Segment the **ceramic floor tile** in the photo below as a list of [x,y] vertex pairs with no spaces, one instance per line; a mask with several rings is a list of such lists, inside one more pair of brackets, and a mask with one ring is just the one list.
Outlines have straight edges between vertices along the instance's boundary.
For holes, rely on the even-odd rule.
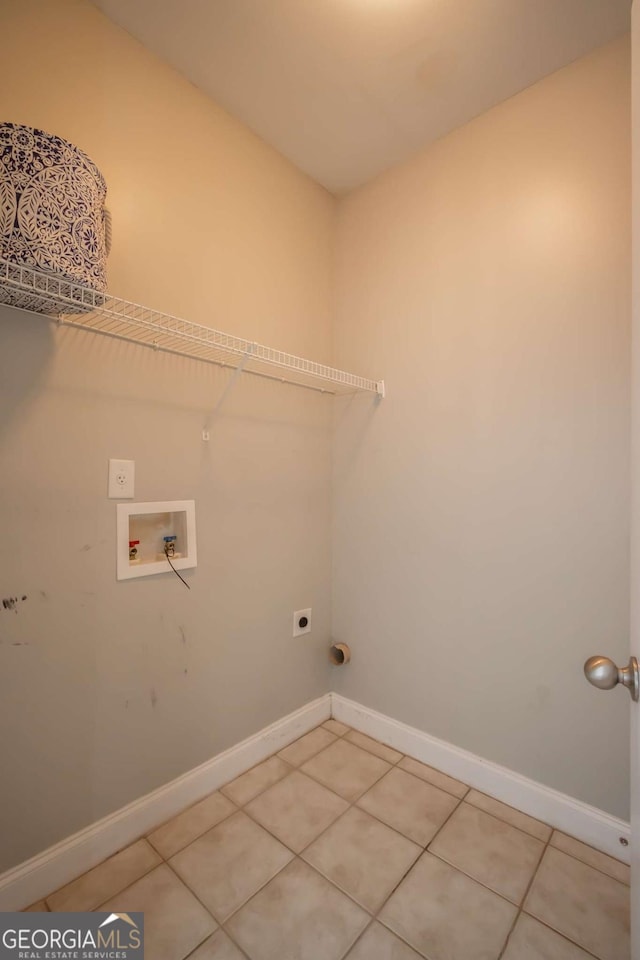
[[291,849],[299,853],[348,808],[347,802],[309,777],[298,771],[294,771],[291,775],[273,786],[246,806],[246,811],[255,819]]
[[350,809],[305,851],[303,858],[370,912],[376,912],[422,852],[422,848],[355,807]]
[[389,764],[382,760],[344,740],[340,739],[305,764],[302,770],[344,798],[352,802],[360,796],[390,768]]
[[302,737],[279,752],[278,756],[293,766],[300,766],[312,757],[327,747],[336,740],[335,735],[331,733],[326,729],[319,727]]
[[517,912],[516,907],[426,851],[382,909],[378,918],[429,960],[497,960],[509,933]]
[[215,930],[217,925],[210,915],[167,865],[163,864],[100,907],[103,912],[135,912],[140,911],[144,913],[145,955],[156,960],[183,960],[204,940]]
[[406,771],[435,786],[459,798],[463,798],[470,788],[467,785],[431,767],[409,757],[405,757],[399,762],[398,766]]
[[141,839],[121,851],[72,882],[46,898],[50,910],[58,912],[81,911],[90,911],[147,873],[155,866],[161,863],[161,858],[145,839]]
[[321,725],[326,729],[340,738],[351,729],[346,725],[334,719],[330,719]]
[[353,730],[345,735],[345,740],[372,753],[391,764],[395,764],[402,758],[403,754],[357,731]]
[[428,844],[459,802],[456,798],[398,768],[394,768],[358,801],[358,806],[400,832],[423,847]]
[[48,912],[48,908],[44,900],[41,900],[24,909],[24,912]]
[[509,939],[507,948],[501,960],[591,960],[591,956],[580,948],[541,923],[525,914],[521,914]]
[[235,805],[227,798],[216,792],[182,812],[149,835],[147,839],[160,854],[166,860],[211,828],[236,811]]
[[524,909],[602,960],[629,960],[629,911],[629,890],[627,886],[559,850],[548,847],[524,905]]
[[475,790],[470,790],[465,798],[466,802],[506,822],[528,834],[544,842],[548,840],[552,832],[551,827],[521,812],[516,809]]
[[340,960],[370,921],[369,915],[309,866],[296,859],[230,919],[227,925],[230,934],[252,960]]
[[551,840],[551,845],[576,858],[615,879],[628,885],[630,884],[630,866],[619,861],[559,831],[554,831]]
[[219,930],[197,949],[193,954],[189,955],[188,960],[246,960],[245,956],[233,943],[223,930]]
[[374,922],[365,932],[344,960],[421,960],[420,956],[411,948],[378,922]]
[[290,851],[243,813],[239,812],[221,823],[171,859],[170,864],[187,885],[219,921],[223,921],[289,862],[293,855]]
[[243,806],[270,786],[284,777],[292,771],[292,767],[278,756],[273,756],[268,759],[221,788],[221,792],[231,799],[237,806]]
[[430,845],[430,851],[507,899],[519,904],[524,896],[544,850],[544,843],[468,804],[463,801]]

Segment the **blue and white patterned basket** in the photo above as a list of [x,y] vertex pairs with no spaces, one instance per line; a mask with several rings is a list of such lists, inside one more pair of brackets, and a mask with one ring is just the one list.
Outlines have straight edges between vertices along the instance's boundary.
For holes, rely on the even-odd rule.
[[[106,183],[96,165],[77,147],[61,138],[24,125],[0,122],[0,257],[17,265],[33,267],[59,278],[90,287],[99,292],[106,291],[106,274],[108,215],[105,209]],[[18,292],[5,290],[0,296],[0,302],[34,310]]]

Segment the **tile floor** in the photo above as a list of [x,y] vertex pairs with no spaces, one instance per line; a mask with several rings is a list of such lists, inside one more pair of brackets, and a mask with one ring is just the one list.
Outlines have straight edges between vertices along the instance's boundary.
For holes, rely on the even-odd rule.
[[629,960],[629,867],[362,734],[330,720],[30,909],[145,911],[146,956],[151,960],[465,960]]

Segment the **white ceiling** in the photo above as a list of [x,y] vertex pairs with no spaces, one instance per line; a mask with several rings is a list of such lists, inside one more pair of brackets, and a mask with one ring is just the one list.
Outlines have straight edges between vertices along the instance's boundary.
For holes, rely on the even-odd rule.
[[548,74],[629,29],[630,0],[94,0],[102,10],[330,191],[341,194],[359,185],[439,137]]

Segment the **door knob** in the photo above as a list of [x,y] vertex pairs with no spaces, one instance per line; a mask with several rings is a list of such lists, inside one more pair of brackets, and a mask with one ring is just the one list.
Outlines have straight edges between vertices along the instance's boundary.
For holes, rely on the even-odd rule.
[[585,662],[584,669],[585,676],[590,683],[600,689],[606,690],[614,688],[617,684],[621,684],[629,690],[632,700],[638,701],[640,696],[640,680],[638,662],[635,657],[630,657],[628,665],[619,669],[610,658],[603,656],[592,656]]

